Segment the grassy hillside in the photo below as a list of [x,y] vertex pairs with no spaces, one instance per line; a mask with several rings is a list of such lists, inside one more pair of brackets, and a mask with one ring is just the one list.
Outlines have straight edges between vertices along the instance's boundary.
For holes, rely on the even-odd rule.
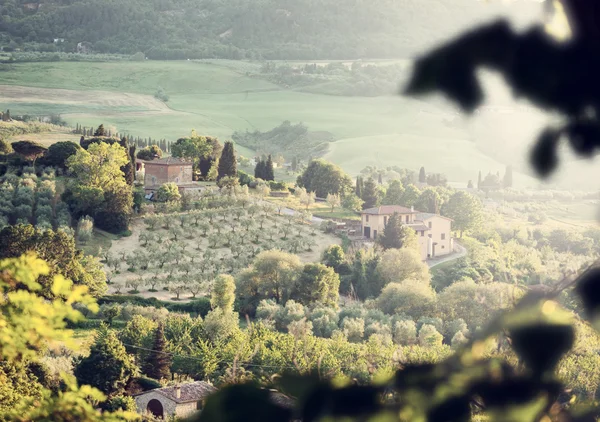
[[[171,62],[146,61],[111,63],[34,63],[9,65],[0,74],[0,109],[10,108],[14,115],[35,110],[42,115],[49,108],[73,125],[96,126],[102,122],[108,127],[137,136],[157,138],[176,139],[193,129],[228,140],[235,131],[269,131],[287,120],[293,123],[304,123],[311,132],[329,132],[335,137],[326,156],[354,175],[367,165],[387,166],[398,165],[416,169],[423,165],[431,172],[445,172],[450,180],[464,185],[470,179],[476,180],[478,171],[504,171],[505,164],[489,157],[471,140],[472,134],[460,119],[454,119],[450,111],[437,105],[436,99],[426,102],[393,95],[374,97],[346,97],[307,93],[290,90],[263,80],[245,76],[258,65],[242,62],[199,63],[191,61]],[[171,99],[165,104],[152,97],[160,85]],[[514,179],[525,185],[536,183],[531,179],[517,174]],[[251,155],[252,151],[238,147],[242,154]]]
[[95,52],[132,54],[139,51],[154,59],[219,58],[316,59],[388,58],[406,56],[467,26],[503,14],[509,14],[523,22],[540,14],[539,3],[524,0],[512,2],[480,2],[472,0],[263,0],[259,1],[237,0],[58,0],[33,1],[5,0],[0,7],[0,30],[5,46],[11,49],[27,45],[51,51],[53,38],[64,38],[65,42],[57,47],[64,51],[72,51],[78,42],[89,42]]

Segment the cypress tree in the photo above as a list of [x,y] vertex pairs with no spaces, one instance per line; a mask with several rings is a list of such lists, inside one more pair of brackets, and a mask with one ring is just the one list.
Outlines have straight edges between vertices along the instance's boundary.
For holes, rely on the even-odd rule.
[[397,213],[395,213],[389,217],[388,221],[383,233],[377,238],[377,242],[385,249],[397,249],[405,247],[410,248],[417,246],[417,241],[416,232],[411,228],[402,224],[402,217]]
[[273,164],[272,157],[273,156],[269,155],[265,166],[265,180],[269,181],[273,181],[275,180],[274,173],[274,169]]
[[426,173],[424,167],[421,167],[419,173],[419,182],[422,183],[426,183],[427,178],[426,177]]
[[104,127],[103,124],[100,124],[94,133],[93,136],[102,137],[106,136],[106,132]]
[[152,350],[148,355],[144,367],[144,371],[147,376],[156,380],[167,379],[167,380],[171,378],[171,374],[170,370],[171,364],[171,357],[167,351],[166,340],[164,334],[164,326],[162,323],[156,328]]
[[477,189],[481,189],[482,181],[482,176],[481,171],[479,171],[478,178]]
[[356,181],[355,193],[358,198],[362,198],[362,192],[361,185],[362,185],[360,176],[357,176]]
[[226,141],[223,148],[219,162],[218,167],[218,179],[228,176],[237,176],[237,165],[235,152],[233,142],[229,141]]
[[379,173],[378,178],[378,184],[381,184],[379,185],[383,184],[382,175],[383,174]]
[[378,205],[379,199],[376,183],[371,176],[367,181],[362,188],[362,198],[364,202],[363,209],[366,209],[375,207]]
[[263,179],[264,181],[265,177],[265,164],[266,164],[262,159],[257,162],[257,163],[255,167],[255,171],[254,174],[255,178]]
[[291,167],[294,172],[297,170],[298,165],[298,161],[296,156],[294,156],[292,160]]

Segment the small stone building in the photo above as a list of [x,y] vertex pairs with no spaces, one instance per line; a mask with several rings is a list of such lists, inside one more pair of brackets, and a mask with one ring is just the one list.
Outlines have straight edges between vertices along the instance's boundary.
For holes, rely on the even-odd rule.
[[146,191],[152,191],[156,190],[162,185],[166,183],[174,183],[179,186],[192,185],[193,167],[191,162],[172,157],[167,157],[156,160],[144,162],[144,186]]
[[200,381],[191,383],[151,390],[135,395],[134,397],[137,407],[137,411],[141,414],[150,413],[157,417],[162,417],[175,416],[179,418],[186,418],[201,410],[205,398],[216,391],[215,387],[205,382]]

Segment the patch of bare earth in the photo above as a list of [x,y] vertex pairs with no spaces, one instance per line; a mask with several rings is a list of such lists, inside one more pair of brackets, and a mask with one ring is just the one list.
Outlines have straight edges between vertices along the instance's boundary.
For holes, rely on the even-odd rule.
[[146,114],[150,113],[157,114],[167,114],[173,112],[164,103],[149,95],[129,93],[123,93],[97,90],[85,91],[17,86],[7,85],[0,85],[0,102],[23,103],[42,103],[77,106],[88,108],[92,106],[107,107],[107,113],[111,113],[110,108],[116,108],[112,113],[121,115],[129,113],[118,112],[118,108],[123,107],[128,107],[148,110]]

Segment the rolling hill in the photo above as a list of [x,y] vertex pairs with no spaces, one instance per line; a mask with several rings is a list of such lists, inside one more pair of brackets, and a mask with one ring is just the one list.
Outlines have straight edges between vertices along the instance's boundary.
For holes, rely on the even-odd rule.
[[[131,54],[142,52],[152,59],[222,58],[237,59],[341,59],[406,57],[472,24],[508,14],[518,23],[525,23],[540,17],[540,3],[524,0],[502,1],[487,2],[470,0],[225,0],[5,0],[0,5],[0,44],[8,51],[27,45],[29,49],[73,51],[79,42],[89,42],[94,52]],[[53,41],[58,38],[65,40],[54,45]]]

